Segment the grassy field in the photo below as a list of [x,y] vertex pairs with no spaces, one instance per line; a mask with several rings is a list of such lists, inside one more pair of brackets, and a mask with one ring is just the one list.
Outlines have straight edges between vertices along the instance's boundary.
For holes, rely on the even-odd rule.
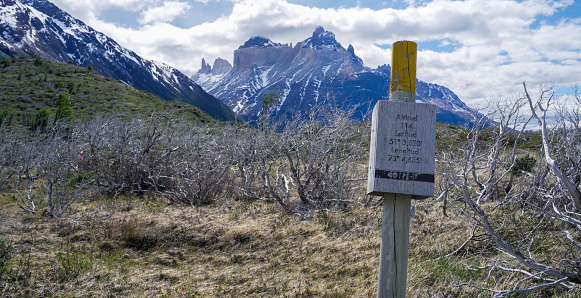
[[[172,205],[152,196],[116,197],[89,196],[75,205],[71,213],[59,220],[25,213],[18,208],[15,194],[3,194],[0,200],[0,234],[9,242],[3,242],[3,250],[10,248],[10,260],[3,264],[0,292],[5,297],[40,296],[76,297],[81,296],[192,297],[376,297],[381,223],[381,208],[372,205],[358,207],[343,213],[322,213],[312,218],[304,218],[286,213],[275,203],[260,201],[221,200],[207,206],[195,207]],[[502,257],[490,241],[482,236],[462,246],[473,230],[469,223],[451,208],[444,217],[441,202],[428,199],[415,202],[415,217],[411,219],[407,293],[410,297],[490,296],[471,287],[457,287],[460,282],[480,283],[487,278],[504,287],[514,280],[510,274],[487,276],[489,270],[469,268],[480,260]],[[530,296],[542,297],[558,293],[549,291],[536,293]]]
[[[210,296],[288,296],[364,297],[376,295],[381,223],[381,208],[361,207],[346,213],[325,213],[306,219],[284,213],[276,204],[262,201],[222,201],[203,207],[189,207],[170,205],[153,197],[103,198],[83,201],[66,217],[58,220],[24,213],[17,207],[14,195],[3,195],[1,204],[2,212],[1,234],[9,238],[13,256],[6,270],[2,292],[8,296],[40,296],[44,295],[67,296]],[[461,222],[453,220],[435,220],[442,214],[436,203],[426,200],[416,204],[416,217],[412,219],[408,293],[423,295],[438,293],[443,296],[464,291],[448,285],[446,262],[457,262],[456,257],[444,257],[469,236]]]

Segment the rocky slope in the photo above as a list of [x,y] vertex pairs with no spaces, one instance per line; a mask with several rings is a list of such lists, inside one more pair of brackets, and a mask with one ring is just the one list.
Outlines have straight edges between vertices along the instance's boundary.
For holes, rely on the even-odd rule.
[[[386,65],[371,69],[363,64],[362,60],[356,55],[354,47],[350,45],[346,49],[336,41],[334,34],[319,26],[309,38],[296,44],[280,44],[263,37],[252,37],[243,45],[234,51],[232,68],[224,67],[224,59],[217,59],[212,68],[204,60],[201,70],[191,77],[209,93],[227,104],[237,113],[248,119],[256,119],[260,116],[263,94],[276,90],[282,97],[275,106],[274,117],[281,117],[307,112],[311,107],[325,103],[347,110],[355,109],[354,118],[360,120],[369,115],[370,111],[378,100],[385,100],[389,99],[390,67]],[[449,88],[417,80],[417,101],[438,105],[438,121],[454,124],[463,124],[469,122],[471,110]]]
[[6,55],[11,57],[24,55],[31,56],[39,56],[43,58],[59,62],[65,62],[70,61],[76,65],[85,66],[92,65],[93,69],[105,76],[119,80],[135,88],[147,91],[166,100],[179,100],[192,104],[217,119],[224,120],[234,120],[234,114],[227,106],[206,92],[198,85],[181,72],[165,64],[144,59],[132,51],[122,47],[113,40],[102,33],[96,31],[79,20],[74,18],[47,0],[0,0],[0,56]]

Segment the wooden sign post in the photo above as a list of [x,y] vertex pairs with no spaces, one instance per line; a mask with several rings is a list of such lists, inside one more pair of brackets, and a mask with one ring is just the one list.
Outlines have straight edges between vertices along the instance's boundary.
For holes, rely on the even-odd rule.
[[415,103],[416,67],[417,45],[410,41],[398,41],[393,44],[390,95],[390,101],[378,101],[373,111],[367,193],[371,195],[383,195],[382,235],[380,253],[380,262],[378,282],[378,297],[406,297],[407,265],[409,241],[410,209],[412,199],[422,199],[434,195],[435,149],[436,105]]

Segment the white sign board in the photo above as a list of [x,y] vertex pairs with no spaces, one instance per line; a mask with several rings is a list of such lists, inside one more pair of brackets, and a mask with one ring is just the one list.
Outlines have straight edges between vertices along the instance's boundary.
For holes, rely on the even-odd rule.
[[436,111],[436,105],[416,103],[384,101],[378,101],[373,111],[368,179],[367,193],[371,195],[382,195],[386,193],[409,194],[415,199],[427,198],[434,195],[435,151]]

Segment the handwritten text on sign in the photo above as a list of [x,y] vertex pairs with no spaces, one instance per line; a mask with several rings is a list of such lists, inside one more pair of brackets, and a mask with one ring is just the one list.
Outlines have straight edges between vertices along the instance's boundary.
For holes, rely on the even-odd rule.
[[416,103],[379,101],[373,111],[372,131],[368,183],[368,194],[379,195],[386,193],[412,194],[418,198],[434,196],[435,145],[436,106]]

